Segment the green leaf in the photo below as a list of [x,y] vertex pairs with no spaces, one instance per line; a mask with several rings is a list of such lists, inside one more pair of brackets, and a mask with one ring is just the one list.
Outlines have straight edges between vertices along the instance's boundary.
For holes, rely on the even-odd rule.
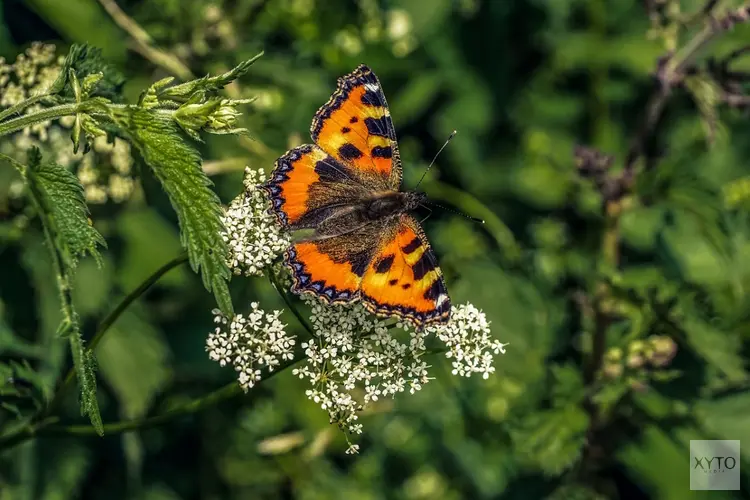
[[[746,391],[741,393],[720,398],[715,400],[698,402],[693,408],[696,419],[702,423],[702,427],[716,438],[721,439],[741,440],[742,444],[750,442],[750,392]],[[745,446],[741,448],[741,455],[750,461],[750,448]]]
[[579,405],[568,405],[567,407],[543,411],[524,417],[524,421],[517,427],[511,430],[511,437],[522,460],[532,467],[539,468],[547,475],[553,476],[560,474],[575,464],[582,452],[585,441],[585,436],[589,423],[589,416]]
[[42,163],[38,149],[31,149],[29,155],[30,162],[26,177],[33,196],[41,206],[42,215],[49,224],[57,247],[61,252],[64,262],[70,271],[76,267],[78,258],[89,252],[100,264],[101,258],[96,245],[107,246],[104,239],[88,221],[88,210],[85,201],[83,188],[75,175],[69,170],[52,162]]
[[562,407],[574,403],[581,402],[585,394],[585,388],[580,370],[572,364],[564,365],[552,365],[550,368],[552,376],[554,380],[551,390],[552,404],[556,407]]
[[[234,68],[224,74],[211,77],[207,75],[204,77],[160,90],[157,88],[155,90],[160,99],[169,100],[181,103],[186,102],[199,93],[205,94],[215,92],[221,89],[247,72],[252,64],[262,56],[264,52],[261,52],[250,59],[242,62]],[[166,85],[169,81],[162,80],[157,84]]]
[[165,190],[178,216],[181,232],[181,243],[187,250],[192,269],[197,273],[200,269],[204,285],[208,291],[213,291],[219,307],[225,314],[232,315],[233,311],[228,285],[230,273],[226,263],[227,247],[221,236],[223,225],[221,221],[222,210],[217,195],[209,188],[212,184],[201,168],[201,158],[198,152],[184,140],[172,118],[157,111],[130,106],[114,114],[115,121],[122,131],[139,150],[144,160],[151,168]]
[[90,90],[89,95],[103,97],[115,102],[122,102],[122,91],[125,81],[124,76],[116,69],[102,58],[101,50],[85,44],[73,44],[69,50],[58,77],[49,90],[50,94],[61,94],[67,97],[74,97],[73,84],[69,76],[70,69],[81,83],[90,76],[100,73],[104,76]]
[[84,347],[84,342],[76,327],[76,332],[70,336],[71,351],[80,389],[81,409],[81,415],[88,416],[99,437],[104,435],[103,425],[99,410],[96,392],[96,375],[95,377],[96,364],[93,353]]
[[686,316],[680,327],[685,333],[687,341],[694,351],[710,365],[721,373],[732,383],[738,383],[746,380],[747,374],[744,368],[744,361],[741,355],[741,342],[739,336],[734,333],[718,330],[708,323],[692,316]]
[[[662,500],[718,499],[735,498],[728,493],[716,491],[690,491],[689,466],[689,439],[709,439],[690,428],[674,429],[668,434],[654,424],[646,427],[637,438],[629,440],[617,454],[617,458],[627,469],[626,474],[644,490],[647,498],[658,498]],[[684,466],[666,466],[666,464],[684,464]]]
[[[100,374],[117,396],[120,402],[122,416],[129,419],[140,417],[146,413],[153,399],[169,380],[171,374],[169,364],[169,347],[162,333],[139,315],[131,307],[113,324],[109,335],[105,336],[97,348],[97,356],[101,364]],[[139,346],[136,351],[129,346]]]

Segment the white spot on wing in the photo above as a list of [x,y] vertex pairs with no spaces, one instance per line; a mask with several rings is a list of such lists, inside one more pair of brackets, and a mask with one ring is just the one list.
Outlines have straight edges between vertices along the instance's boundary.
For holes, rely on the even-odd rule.
[[436,300],[436,307],[439,307],[448,300],[448,296],[445,294],[440,294]]
[[376,92],[380,91],[379,90],[379,86],[377,84],[369,83],[365,83],[365,85],[364,85],[367,91]]

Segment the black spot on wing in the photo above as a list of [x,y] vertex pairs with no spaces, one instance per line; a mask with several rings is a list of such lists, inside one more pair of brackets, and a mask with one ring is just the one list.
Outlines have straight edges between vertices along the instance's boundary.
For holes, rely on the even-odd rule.
[[402,285],[402,289],[406,290],[410,288],[411,286],[410,282]]
[[388,118],[389,117],[383,116],[379,118],[367,117],[364,121],[369,133],[369,134],[384,137],[390,137],[389,131],[390,125]]
[[421,240],[417,237],[415,237],[412,241],[402,248],[402,249],[406,254],[410,254],[417,250],[421,245]]
[[392,150],[390,146],[384,146],[386,147],[379,146],[375,146],[371,151],[371,156],[379,158],[392,158]]
[[444,286],[441,280],[437,278],[432,284],[424,293],[423,297],[428,300],[436,300],[444,291]]
[[396,279],[392,279],[390,280],[389,281],[389,285],[394,286],[398,283],[398,280]]
[[350,132],[351,130],[351,128],[347,127],[342,127],[341,130],[341,132],[345,134]]
[[350,263],[352,271],[355,274],[359,277],[363,276],[370,262],[370,255],[368,251],[357,253],[350,257]]
[[385,273],[389,271],[394,261],[395,256],[392,254],[387,256],[380,259],[375,265],[375,272],[381,274]]
[[363,153],[357,147],[350,143],[346,143],[340,147],[338,151],[341,158],[345,160],[354,160],[362,157]]
[[358,118],[356,117],[351,117],[349,121],[352,125],[353,124],[358,122]]
[[429,255],[429,252],[425,251],[420,257],[417,261],[413,267],[413,271],[415,280],[419,280],[423,278],[426,274],[435,269],[435,265]]

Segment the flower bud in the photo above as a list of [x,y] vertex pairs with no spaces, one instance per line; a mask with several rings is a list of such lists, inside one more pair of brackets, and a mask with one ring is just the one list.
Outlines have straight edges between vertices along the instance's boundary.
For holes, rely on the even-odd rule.
[[630,353],[626,361],[628,368],[632,369],[636,369],[640,368],[644,365],[645,361],[644,357],[639,353]]
[[656,336],[651,338],[650,342],[652,350],[648,358],[650,363],[655,367],[663,367],[669,364],[676,354],[677,346],[673,339],[667,336]]
[[610,379],[617,379],[622,375],[623,371],[623,366],[620,364],[610,363],[612,364],[606,364],[603,368],[603,372],[604,376]]

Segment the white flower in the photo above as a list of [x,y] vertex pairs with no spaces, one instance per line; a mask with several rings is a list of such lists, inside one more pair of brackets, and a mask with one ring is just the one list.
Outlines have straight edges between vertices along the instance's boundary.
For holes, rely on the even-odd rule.
[[406,340],[407,333],[402,333],[403,341],[392,334],[385,321],[368,314],[361,304],[345,305],[328,305],[304,295],[303,300],[312,308],[311,325],[316,339],[302,344],[307,357],[304,365],[294,370],[294,374],[310,382],[312,389],[307,391],[307,396],[328,412],[331,422],[337,424],[351,434],[361,434],[362,425],[357,423],[358,413],[371,403],[407,390],[413,394],[431,379],[428,375],[429,365],[421,359],[427,352],[424,341],[425,332],[411,332]]
[[490,336],[490,323],[483,312],[469,303],[453,307],[450,321],[445,324],[426,327],[427,332],[435,335],[446,344],[449,350],[445,355],[452,360],[453,374],[468,377],[473,373],[481,373],[485,380],[495,371],[492,354],[505,354],[505,345]]
[[256,186],[265,181],[264,171],[246,168],[244,183],[245,191],[231,202],[223,217],[225,232],[221,235],[228,246],[228,264],[235,274],[262,276],[265,269],[291,244],[288,235],[282,232],[275,219],[267,211],[270,204],[264,192]]
[[238,380],[242,388],[246,391],[251,388],[261,379],[262,370],[273,371],[284,361],[292,361],[295,337],[286,334],[284,325],[279,318],[281,311],[266,312],[260,309],[258,302],[252,302],[249,315],[236,315],[230,320],[221,314],[219,310],[212,311],[215,316],[214,321],[217,325],[215,331],[209,335],[206,344],[206,349],[211,359],[218,362],[221,366],[232,365],[238,373]]

